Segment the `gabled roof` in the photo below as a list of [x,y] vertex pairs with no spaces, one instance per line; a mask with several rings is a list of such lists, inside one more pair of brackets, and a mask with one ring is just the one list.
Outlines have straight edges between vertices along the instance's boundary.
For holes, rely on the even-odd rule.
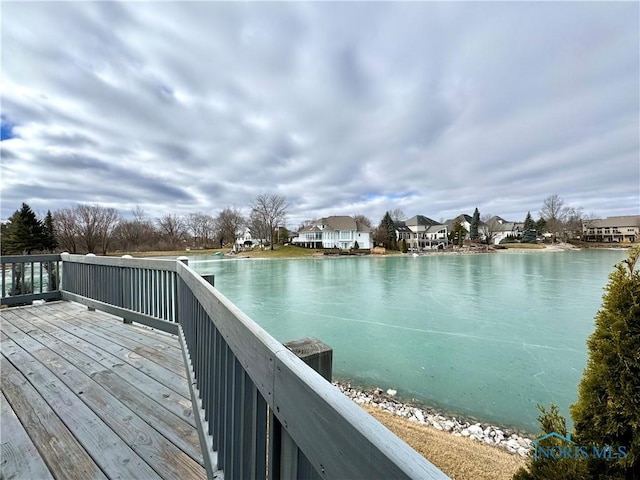
[[439,223],[428,217],[421,215],[415,215],[404,222],[406,225],[415,226],[419,225],[422,226],[430,226]]
[[454,218],[445,221],[444,224],[449,225],[453,225],[457,220],[461,223],[466,222],[471,223],[473,218],[469,215],[465,214],[461,214]]
[[427,233],[436,233],[443,229],[447,228],[447,225],[445,224],[436,224],[428,227],[425,231]]
[[640,215],[635,215],[633,216],[620,216],[608,217],[604,219],[596,219],[588,221],[583,222],[587,228],[626,227],[640,227]]
[[403,222],[396,222],[398,223],[394,223],[395,227],[395,230],[400,233],[412,233],[412,230]]
[[370,232],[371,228],[359,222],[358,222],[349,216],[331,216],[327,217],[324,217],[316,221],[311,225],[300,231],[303,232],[316,232],[326,230],[347,231]]

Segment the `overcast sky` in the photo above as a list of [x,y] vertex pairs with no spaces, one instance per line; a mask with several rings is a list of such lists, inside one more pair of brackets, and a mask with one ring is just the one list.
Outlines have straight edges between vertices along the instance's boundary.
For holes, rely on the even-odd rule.
[[640,214],[640,50],[638,2],[422,3],[248,3],[189,2],[110,3],[98,2],[3,2],[1,14],[2,120],[2,219],[6,219],[25,201],[40,213],[81,203],[115,207],[125,216],[138,205],[153,219],[167,213],[217,213],[227,205],[245,210],[259,193],[285,195],[289,206],[289,227],[320,216],[366,214],[377,224],[386,210],[401,209],[408,217],[419,213],[438,220],[478,210],[521,222],[529,209],[536,219],[544,198],[555,192],[569,205],[600,216]]

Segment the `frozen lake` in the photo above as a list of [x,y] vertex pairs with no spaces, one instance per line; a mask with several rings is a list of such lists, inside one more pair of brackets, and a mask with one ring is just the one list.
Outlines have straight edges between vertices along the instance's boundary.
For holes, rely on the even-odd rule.
[[415,257],[374,257],[279,260],[215,260],[211,257],[190,257],[190,265],[201,273],[215,273],[217,288],[281,342],[313,335],[334,348],[334,376],[361,385],[397,389],[399,397],[417,401],[478,420],[538,432],[536,403],[557,403],[565,414],[576,399],[577,388],[587,357],[585,341],[594,328],[594,317],[601,304],[603,289],[615,263],[626,257],[626,252],[603,250],[549,253],[532,252],[483,255],[438,255]]

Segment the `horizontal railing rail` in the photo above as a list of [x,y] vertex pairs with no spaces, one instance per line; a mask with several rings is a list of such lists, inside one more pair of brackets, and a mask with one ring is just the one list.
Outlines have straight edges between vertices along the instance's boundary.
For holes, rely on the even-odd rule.
[[2,274],[1,281],[1,288],[2,296],[0,301],[2,305],[12,306],[26,304],[30,304],[36,300],[61,300],[60,283],[60,270],[61,256],[57,254],[42,254],[40,255],[7,255],[0,257]]
[[120,316],[127,322],[135,321],[174,334],[178,334],[177,315],[177,286],[176,261],[159,259],[139,259],[128,257],[99,257],[91,255],[74,255],[61,253],[63,277],[62,299],[81,303],[89,307]]
[[[449,478],[344,395],[335,387],[269,334],[185,263],[172,260],[139,259],[72,255],[64,253],[59,256],[62,266],[55,270],[62,284],[59,288],[62,299],[74,301],[120,316],[128,322],[135,321],[179,335],[188,372],[194,410],[208,478],[273,480],[295,478],[324,479],[444,479]],[[3,256],[3,274],[6,265],[22,265],[37,261],[35,256],[27,261]]]

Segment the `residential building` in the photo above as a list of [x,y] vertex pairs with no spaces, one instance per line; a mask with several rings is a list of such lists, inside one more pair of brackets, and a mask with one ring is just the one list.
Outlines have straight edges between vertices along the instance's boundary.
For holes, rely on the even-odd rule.
[[253,237],[249,228],[245,228],[237,232],[236,235],[235,250],[239,250],[250,249],[257,245],[266,243],[265,239],[258,239]]
[[470,238],[470,236],[472,217],[466,214],[462,214],[456,217],[445,221],[444,223],[447,227],[449,232],[454,230],[455,225],[458,221],[461,225],[467,232],[466,239]]
[[498,244],[509,236],[517,239],[521,239],[524,229],[524,223],[520,222],[513,222],[505,220],[499,216],[495,216],[490,219],[488,223],[492,225],[493,243]]
[[416,215],[403,222],[396,225],[396,234],[399,242],[405,238],[408,248],[418,251],[427,248],[432,248],[442,244],[446,245],[448,242],[448,229],[447,225],[441,224],[430,218],[422,215]]
[[329,216],[316,221],[312,224],[300,231],[298,236],[291,241],[296,245],[308,248],[332,248],[349,249],[354,248],[356,241],[360,249],[368,249],[372,248],[372,235],[371,228],[363,224],[348,216]]
[[596,219],[583,221],[583,240],[588,241],[624,243],[630,243],[639,241],[640,237],[640,215],[634,215],[632,216],[618,216],[608,217],[604,219]]

